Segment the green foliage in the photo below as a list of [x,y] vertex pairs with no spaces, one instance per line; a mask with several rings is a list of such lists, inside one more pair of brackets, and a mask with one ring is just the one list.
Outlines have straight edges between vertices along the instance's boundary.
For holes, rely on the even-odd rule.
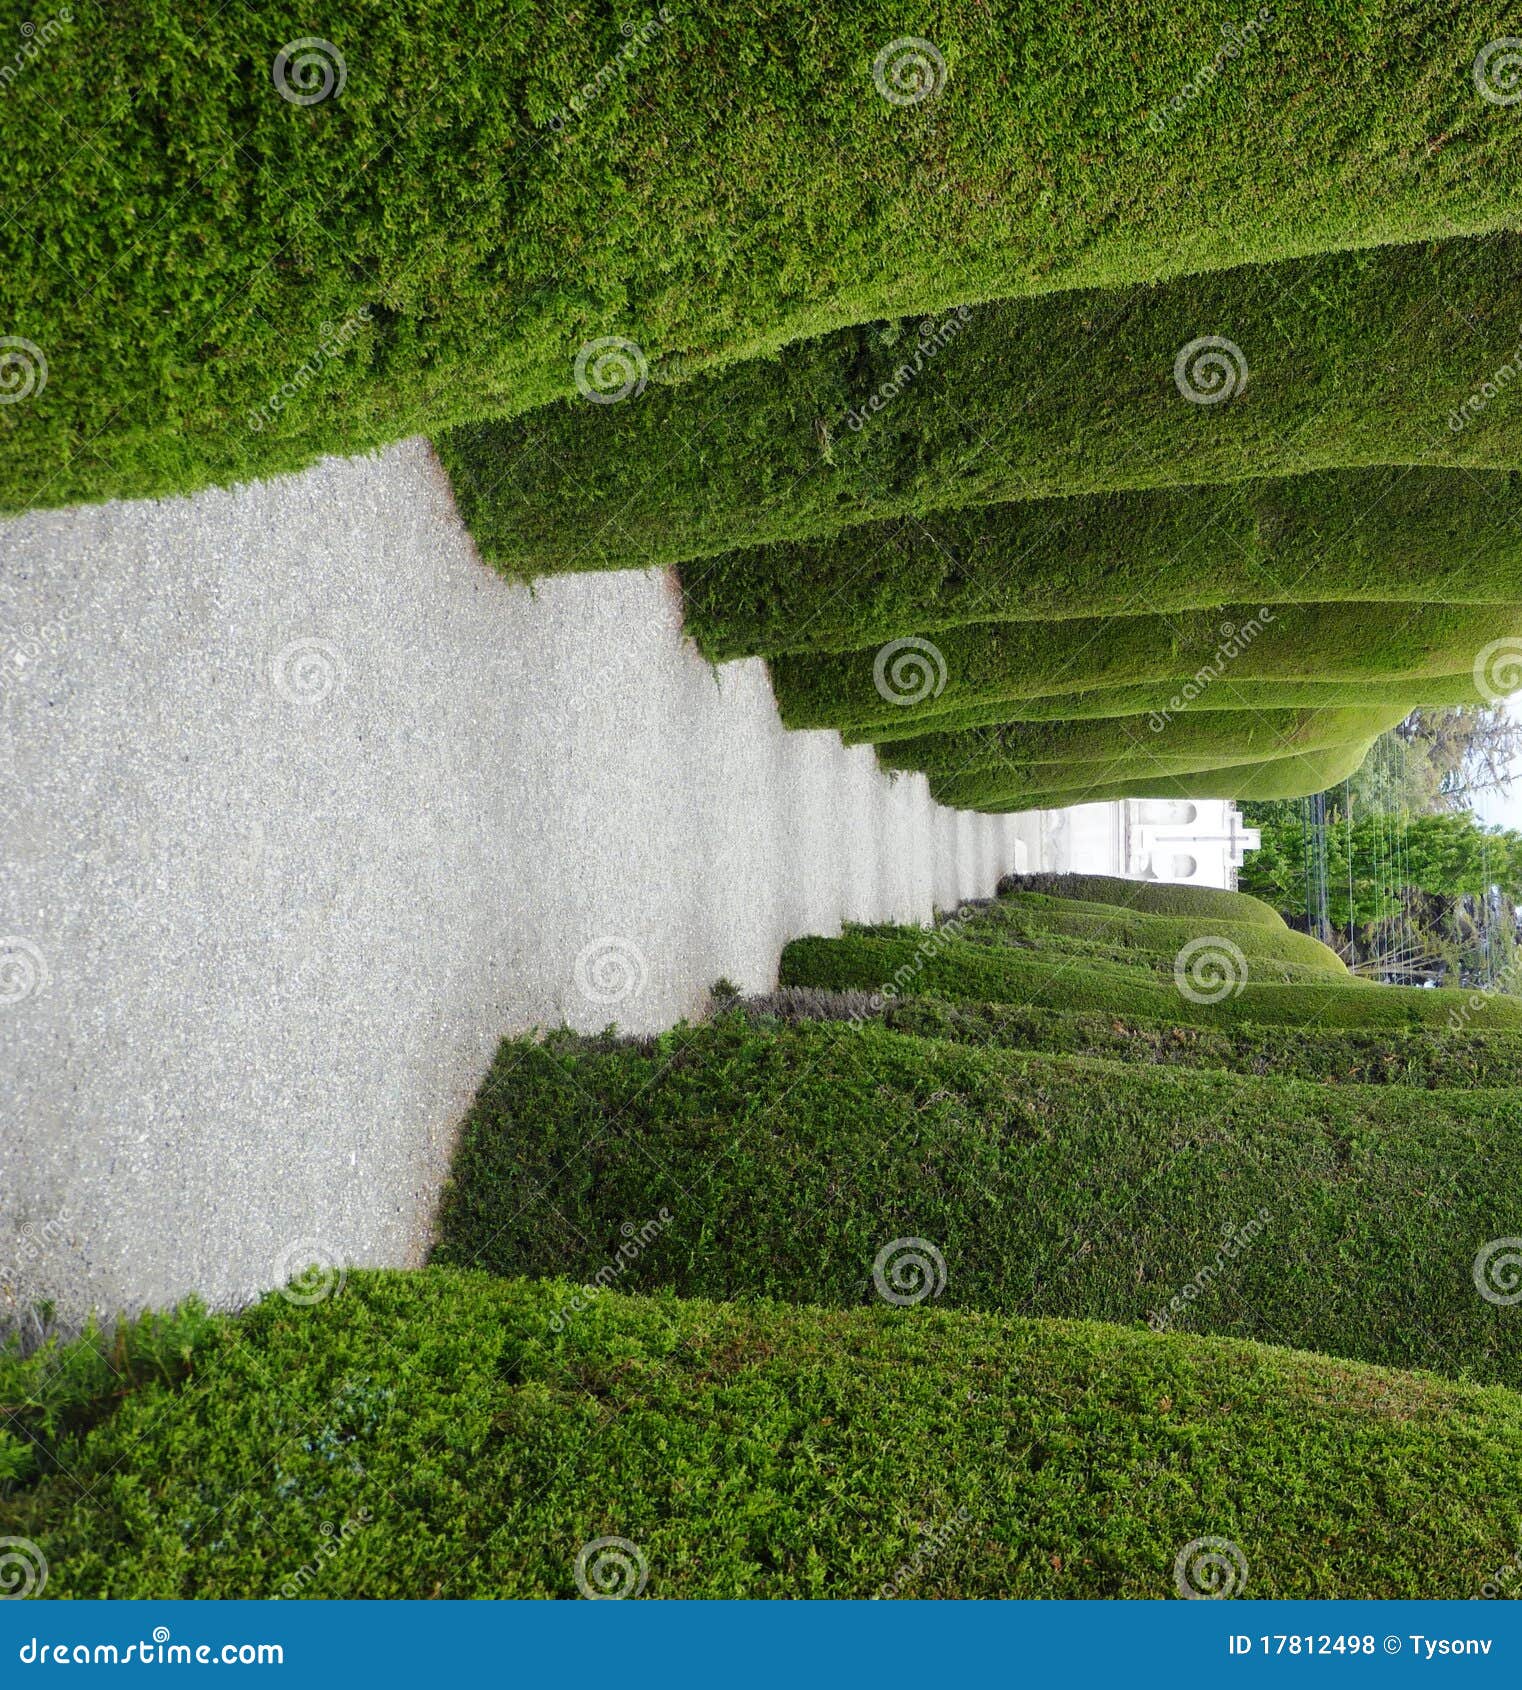
[[903,518],[861,524],[821,539],[744,548],[682,566],[687,628],[710,658],[854,649],[879,641],[991,620],[1036,620],[1194,610],[1224,603],[1284,604],[1303,600],[1522,604],[1522,479],[1514,472],[1413,468],[1403,465],[1234,482],[1203,492],[1197,487],[1024,500],[959,509],[927,509]]
[[898,940],[856,936],[796,939],[783,950],[781,984],[878,994],[913,993],[1078,1012],[1101,1012],[1220,1028],[1257,1022],[1289,1027],[1380,1030],[1460,1025],[1483,1031],[1522,1030],[1522,999],[1450,989],[1374,988],[1358,980],[1281,983],[1254,979],[1250,965],[1239,993],[1228,976],[1228,994],[1217,1001],[1190,1001],[1173,984],[1137,970],[1091,964],[1055,963],[1017,949],[984,945],[936,934]]
[[1412,1029],[1333,1030],[1301,1026],[1289,1040],[1279,1026],[1247,1023],[1210,1028],[1103,1012],[1066,1012],[1005,1003],[983,1003],[912,997],[882,1002],[871,1010],[864,995],[793,989],[761,1003],[765,1011],[787,1019],[849,1019],[872,1015],[892,1030],[920,1037],[1138,1064],[1221,1070],[1256,1076],[1270,1075],[1325,1084],[1388,1085],[1431,1089],[1512,1088],[1522,1067],[1522,1034]]
[[[1012,945],[1059,954],[1074,954],[1068,947],[1082,944],[1098,960],[1128,961],[1170,971],[1180,950],[1202,933],[1199,920],[1160,916],[1098,903],[1025,893],[1011,893],[955,921],[955,935],[968,941]],[[1210,932],[1229,938],[1253,965],[1279,965],[1281,978],[1293,978],[1295,971],[1346,976],[1346,966],[1333,950],[1305,933],[1250,922],[1213,920]],[[880,936],[904,935],[915,929],[869,928]]]
[[54,1452],[60,1444],[108,1415],[120,1399],[148,1383],[174,1384],[187,1376],[214,1335],[215,1322],[198,1303],[190,1302],[171,1312],[146,1312],[106,1333],[93,1326],[76,1339],[49,1335],[41,1344],[24,1352],[16,1339],[0,1346],[0,1409],[5,1417],[0,1427],[0,1497],[8,1486],[59,1470]]
[[[1476,97],[1474,54],[1513,21],[1503,6],[1381,0],[1357,12],[1330,0],[1280,10],[1260,47],[1194,101],[1171,106],[1214,53],[1220,13],[1208,0],[1136,0],[1102,36],[1034,0],[949,0],[918,21],[880,0],[820,12],[801,0],[721,0],[671,17],[633,57],[623,9],[600,2],[562,12],[517,0],[348,0],[323,20],[297,7],[186,9],[167,0],[91,4],[7,90],[7,165],[14,215],[0,235],[9,332],[41,345],[52,371],[44,391],[6,414],[0,503],[6,507],[175,490],[247,477],[571,395],[577,348],[603,334],[637,341],[659,380],[677,379],[851,323],[1059,287],[1105,286],[1325,249],[1494,229],[1511,221],[1522,176],[1522,138],[1508,111]],[[909,108],[878,96],[872,63],[912,22],[932,37],[947,69],[941,93]],[[279,48],[320,28],[346,62],[343,89],[307,105],[281,98],[271,76]],[[288,385],[296,396],[257,433],[246,420]],[[33,19],[21,0],[4,0],[0,38]],[[776,417],[759,414],[743,430],[771,446]],[[79,144],[106,124],[110,145]]]
[[[1171,1598],[1178,1551],[1208,1530],[1241,1545],[1252,1597],[1469,1597],[1510,1556],[1522,1518],[1522,1400],[1512,1393],[1231,1341],[922,1308],[829,1310],[586,1294],[583,1286],[437,1271],[418,1274],[353,1272],[339,1296],[307,1309],[273,1298],[234,1324],[197,1390],[142,1389],[68,1454],[77,1482],[95,1486],[87,1511],[72,1480],[54,1477],[28,1494],[7,1527],[38,1542],[51,1563],[47,1594],[68,1597],[573,1598],[580,1547],[613,1534],[636,1544],[648,1567],[647,1598],[871,1597],[899,1577],[903,1596]],[[923,1526],[948,1526],[946,1550],[913,1576]],[[133,1476],[153,1452],[152,1491]],[[574,1297],[589,1306],[555,1325]]]
[[1005,875],[997,885],[1000,896],[1027,895],[1105,905],[1150,916],[1193,920],[1203,923],[1249,923],[1280,932],[1285,928],[1284,919],[1272,905],[1243,892],[1208,887],[1133,880],[1117,876],[1036,872]]
[[[516,573],[677,562],[775,542],[820,540],[855,526],[1004,501],[1206,485],[1391,464],[1501,471],[1522,468],[1522,396],[1495,372],[1516,365],[1522,305],[1522,235],[1387,247],[1179,277],[1148,288],[1050,293],[977,307],[913,381],[895,377],[913,343],[912,325],[864,324],[684,387],[649,388],[635,404],[569,406],[464,430],[441,443],[465,516],[485,557]],[[1343,531],[1366,513],[1372,478],[1286,495],[1287,588],[1339,573]],[[1196,530],[1182,555],[1207,559],[1201,572],[1265,569],[1279,529],[1272,488],[1259,531],[1239,558],[1231,540],[1256,517],[1226,494],[1195,492]],[[1180,352],[1208,335],[1225,338],[1239,390],[1215,403],[1190,403],[1175,375]],[[1158,552],[1178,545],[1186,519],[1177,499],[1141,508],[1137,559],[1103,590],[1133,580],[1142,608],[1154,609],[1146,582]],[[767,565],[749,585],[750,557],[736,561],[705,621],[721,646],[743,639],[757,599],[769,594]],[[1396,540],[1391,572],[1441,576],[1462,566],[1462,539],[1418,521],[1411,554]],[[1079,540],[1070,570],[1038,539],[1031,574],[1051,558],[1070,604],[1082,603],[1087,563],[1101,573],[1117,542]],[[1014,517],[1020,540],[1052,517],[1066,531],[1095,515],[1129,532],[1129,505]],[[1481,522],[1487,590],[1490,560],[1515,575],[1517,540],[1504,541],[1494,514]],[[1365,597],[1378,581],[1379,518],[1368,549],[1347,545],[1350,575]],[[848,420],[891,384],[898,394],[859,428]],[[962,526],[951,558],[930,568],[956,572],[974,527]],[[703,603],[702,570],[687,570],[688,594]],[[1304,541],[1306,525],[1323,535],[1322,555]],[[1217,503],[1228,513],[1225,531],[1212,533]],[[1165,587],[1177,584],[1179,564],[1162,570]],[[1023,555],[995,540],[1006,563]],[[1474,510],[1458,495],[1449,510]]]
[[[1401,1086],[1315,1086],[1285,1079],[1119,1065],[908,1038],[868,1023],[756,1027],[738,1013],[644,1046],[506,1043],[464,1128],[442,1217],[437,1261],[515,1275],[540,1271],[639,1292],[845,1305],[874,1300],[873,1259],[891,1240],[927,1238],[946,1261],[945,1306],[1176,1326],[1522,1386],[1522,1327],[1477,1294],[1469,1272],[1478,1247],[1506,1231],[1522,1166],[1513,1091],[1414,1092]],[[1222,1241],[1253,1221],[1246,1245],[1222,1256]],[[1205,1271],[1206,1285],[1177,1310],[1169,1305]]]
[[[1330,810],[1325,829],[1329,917],[1336,926],[1387,918],[1402,908],[1397,886],[1452,898],[1497,886],[1514,899],[1522,896],[1522,832],[1484,827],[1470,810],[1406,816],[1364,813],[1351,821]],[[1239,877],[1242,888],[1286,911],[1304,910],[1308,842],[1305,821],[1297,814],[1262,826],[1262,849],[1249,854]]]

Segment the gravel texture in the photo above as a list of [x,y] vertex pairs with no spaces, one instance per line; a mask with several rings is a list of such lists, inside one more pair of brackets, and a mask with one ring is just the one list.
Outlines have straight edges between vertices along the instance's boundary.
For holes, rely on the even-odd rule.
[[649,1031],[704,1012],[715,979],[766,992],[784,941],[852,919],[920,920],[1043,860],[1036,817],[979,817],[935,807],[922,776],[890,778],[830,732],[785,733],[759,661],[710,668],[682,637],[675,581],[656,571],[557,577],[529,592],[480,565],[430,450],[413,440],[370,459],[325,462],[303,476],[195,497],[37,513],[0,525],[0,1089],[0,1313],[51,1296],[65,1315],[163,1303],[193,1290],[216,1305],[237,1303],[307,1263],[412,1264],[421,1261],[454,1130],[502,1034],[542,1024]]

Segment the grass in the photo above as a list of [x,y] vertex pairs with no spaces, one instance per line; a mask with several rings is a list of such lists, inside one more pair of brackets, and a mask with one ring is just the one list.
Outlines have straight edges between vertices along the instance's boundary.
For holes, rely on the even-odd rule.
[[852,650],[876,641],[992,620],[1046,620],[1114,614],[1182,612],[1224,603],[1283,604],[1314,597],[1318,602],[1522,603],[1522,480],[1515,472],[1412,468],[1405,465],[1262,479],[1215,489],[1204,510],[1198,488],[1112,493],[938,510],[853,527],[822,539],[741,549],[682,568],[687,629],[713,660],[757,654]]
[[[575,1597],[577,1552],[591,1540],[618,1535],[636,1546],[649,1574],[644,1597],[1173,1597],[1179,1552],[1208,1535],[1240,1545],[1250,1597],[1470,1597],[1510,1556],[1522,1515],[1522,1400],[1512,1393],[1231,1341],[1167,1336],[1097,1324],[997,1318],[927,1308],[827,1310],[606,1295],[592,1301],[573,1283],[504,1281],[477,1274],[353,1272],[337,1297],[307,1309],[273,1297],[222,1331],[193,1389],[141,1388],[67,1453],[72,1479],[60,1473],[11,1501],[6,1528],[36,1541],[51,1565],[46,1594],[67,1597]],[[945,1547],[925,1566],[922,1529]],[[573,1297],[592,1305],[554,1326]]]
[[[1522,235],[1344,252],[1180,277],[1152,286],[1009,299],[972,310],[947,340],[945,318],[920,375],[894,375],[916,361],[917,324],[869,322],[689,386],[649,389],[635,406],[563,406],[521,420],[481,424],[441,442],[464,514],[486,558],[517,574],[678,562],[779,542],[821,540],[857,525],[1003,501],[1223,483],[1392,464],[1488,470],[1522,468],[1522,408],[1505,381],[1481,388],[1515,359],[1522,306]],[[1195,404],[1182,394],[1174,373],[1181,350],[1206,336],[1225,337],[1248,378],[1230,398]],[[1340,533],[1372,508],[1352,481],[1336,484],[1345,501],[1318,508]],[[858,427],[850,419],[890,384],[898,395]],[[744,609],[719,624],[744,635]],[[1177,507],[1161,523],[1177,533]]]
[[[1495,229],[1515,215],[1522,141],[1508,111],[1479,98],[1470,73],[1477,53],[1508,25],[1504,8],[1387,0],[1357,10],[1322,0],[1279,13],[1265,38],[1191,103],[1180,95],[1217,52],[1219,9],[1208,0],[1136,0],[1102,41],[1068,15],[1033,4],[949,0],[922,21],[948,71],[942,92],[916,106],[890,105],[874,89],[873,59],[907,27],[901,9],[871,0],[823,20],[800,0],[722,1],[672,19],[634,52],[618,8],[600,3],[560,15],[513,0],[486,0],[467,11],[441,0],[347,0],[321,20],[288,5],[258,15],[145,0],[82,4],[8,89],[10,218],[0,237],[9,333],[41,346],[51,369],[45,389],[6,414],[0,507],[159,494],[257,475],[573,395],[577,349],[596,335],[638,343],[657,381],[676,380],[862,320],[1068,286],[1105,286],[1305,252]],[[309,104],[283,99],[272,82],[277,52],[319,26],[345,62],[343,87]],[[4,0],[0,36],[32,20],[21,0]]]
[[1450,988],[1423,989],[1388,987],[1372,990],[1360,981],[1282,984],[1255,980],[1249,963],[1240,992],[1233,989],[1242,976],[1229,965],[1203,984],[1227,993],[1217,1001],[1190,1001],[1174,984],[1128,968],[1057,963],[1015,949],[978,944],[937,934],[891,940],[855,935],[833,939],[814,937],[793,940],[782,953],[781,985],[862,991],[879,996],[914,994],[1082,1013],[1104,1013],[1225,1029],[1248,1023],[1376,1031],[1456,1025],[1480,1031],[1522,1030],[1522,999]]
[[1154,756],[1173,758],[1207,757],[1220,764],[1326,748],[1361,739],[1368,740],[1395,726],[1408,713],[1399,706],[1379,708],[1248,710],[1187,713],[1166,721],[1139,716],[1039,724],[1015,723],[921,736],[889,742],[878,751],[883,767],[956,774],[987,770],[1026,772],[1034,779],[1048,779],[1052,766],[1091,776],[1123,754],[1141,755],[1149,764]]
[[784,1020],[873,1018],[898,1033],[968,1044],[1109,1060],[1129,1065],[1161,1065],[1295,1079],[1326,1085],[1388,1085],[1440,1090],[1513,1087],[1522,1065],[1522,1034],[1413,1029],[1332,1030],[1300,1026],[1291,1041],[1273,1024],[1203,1027],[1100,1011],[1070,1012],[1010,1004],[909,997],[874,1001],[868,993],[789,988],[747,1005],[753,1017],[768,1015]]
[[1470,668],[1488,642],[1522,633],[1522,608],[1442,605],[1304,604],[1268,609],[1244,604],[1174,615],[1078,619],[1056,623],[989,623],[939,634],[932,657],[891,647],[819,656],[785,656],[772,660],[772,675],[783,719],[789,727],[867,728],[923,722],[922,731],[938,731],[940,717],[984,704],[1091,689],[1148,686],[1181,694],[1186,680],[1194,679],[1193,694],[1252,681],[1339,681],[1393,688],[1396,682],[1445,677]]
[[[443,1208],[437,1262],[513,1275],[540,1273],[614,1284],[622,1291],[849,1306],[875,1300],[873,1261],[890,1240],[928,1239],[945,1259],[942,1305],[1036,1316],[1151,1322],[1513,1386],[1522,1385],[1522,1327],[1477,1293],[1470,1272],[1477,1250],[1509,1228],[1522,1151],[1509,1143],[1514,1091],[1415,1092],[1396,1086],[1330,1086],[942,1044],[868,1025],[758,1026],[737,1014],[643,1044],[508,1041],[465,1124]],[[1176,1311],[1171,1303],[1205,1271],[1205,1286]],[[1246,1242],[1223,1256],[1222,1240],[1247,1228]]]

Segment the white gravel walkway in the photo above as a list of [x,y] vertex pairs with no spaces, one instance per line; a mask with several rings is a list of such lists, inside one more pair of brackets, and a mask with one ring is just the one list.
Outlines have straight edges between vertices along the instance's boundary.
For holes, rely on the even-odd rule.
[[759,661],[709,668],[682,638],[675,583],[656,571],[556,578],[530,594],[480,565],[427,446],[414,440],[367,460],[330,461],[299,477],[183,500],[88,507],[0,523],[0,1266],[0,1307],[51,1295],[65,1312],[162,1303],[193,1290],[215,1304],[240,1301],[317,1256],[375,1265],[419,1262],[454,1129],[504,1032],[557,1023],[651,1031],[703,1012],[713,980],[768,990],[785,940],[854,919],[926,920],[1039,852],[1035,818],[982,818],[938,809],[920,776],[890,780],[831,733],[785,733]]

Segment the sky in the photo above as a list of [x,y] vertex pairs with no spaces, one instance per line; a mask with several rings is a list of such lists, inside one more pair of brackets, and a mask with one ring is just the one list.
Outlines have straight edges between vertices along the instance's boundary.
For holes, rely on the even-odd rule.
[[[1487,823],[1522,829],[1522,757],[1512,764],[1519,777],[1505,792],[1483,794],[1475,801],[1474,808],[1481,820]],[[1522,692],[1512,696],[1507,702],[1508,713],[1516,720],[1522,721]]]

